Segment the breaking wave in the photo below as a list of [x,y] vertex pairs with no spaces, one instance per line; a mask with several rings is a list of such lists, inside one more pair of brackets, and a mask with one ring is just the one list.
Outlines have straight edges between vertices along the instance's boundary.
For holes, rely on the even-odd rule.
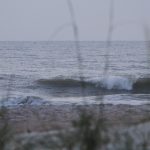
[[47,79],[43,79],[37,80],[37,82],[40,86],[41,85],[56,87],[69,87],[67,88],[81,87],[86,88],[84,89],[91,87],[89,88],[105,90],[111,91],[109,90],[123,91],[121,90],[132,92],[150,92],[150,78],[141,78],[135,79],[127,77],[117,76],[107,76],[109,77],[105,77],[97,79],[92,80],[88,79],[83,80],[85,81],[81,81],[78,79],[60,78]]

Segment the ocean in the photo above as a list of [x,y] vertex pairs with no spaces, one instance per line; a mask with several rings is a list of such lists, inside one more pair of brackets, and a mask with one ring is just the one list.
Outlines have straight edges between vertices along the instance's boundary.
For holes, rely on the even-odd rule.
[[[67,41],[57,41],[49,42],[51,41],[19,42],[14,42],[6,41],[4,42],[0,42],[0,93],[1,105],[11,106],[30,105],[42,105],[55,104],[59,105],[66,104],[73,104],[77,105],[86,104],[95,104],[104,103],[117,105],[117,104],[140,105],[150,103],[150,49],[149,42],[136,41],[132,42],[122,41],[118,41],[109,43],[105,42],[88,41],[78,42],[79,48],[77,51],[75,42]],[[78,57],[80,53],[81,60],[80,62]],[[82,80],[80,79],[82,74]]]

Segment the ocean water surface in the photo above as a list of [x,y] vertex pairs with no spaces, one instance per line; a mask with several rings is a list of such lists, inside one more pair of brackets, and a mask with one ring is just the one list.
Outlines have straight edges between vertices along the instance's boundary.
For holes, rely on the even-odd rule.
[[[8,106],[15,106],[27,104],[33,105],[50,104],[98,104],[102,102],[109,104],[129,104],[131,105],[150,104],[150,51],[148,42],[120,42],[120,41],[108,43],[106,42],[79,42],[79,45],[82,61],[78,63],[78,56],[75,44],[76,43],[68,41],[48,42],[44,41],[42,42],[0,42],[0,95],[1,103]],[[84,80],[80,80],[81,73]]]

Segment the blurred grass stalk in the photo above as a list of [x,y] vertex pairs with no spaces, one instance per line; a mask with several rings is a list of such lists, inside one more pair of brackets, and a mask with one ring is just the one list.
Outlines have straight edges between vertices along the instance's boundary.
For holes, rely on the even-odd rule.
[[[82,58],[81,53],[79,41],[79,35],[78,26],[76,20],[74,8],[71,0],[67,0],[68,9],[69,9],[71,23],[73,31],[74,38],[75,42],[75,45],[77,57],[78,66],[79,76],[80,80],[81,80],[81,83],[85,83],[83,82],[82,81],[84,81],[83,73],[82,70],[84,69],[83,66]],[[85,85],[80,85],[83,86]]]
[[112,34],[113,34],[114,22],[114,12],[115,6],[114,8],[115,0],[110,0],[109,16],[108,21],[109,21],[108,30],[106,42],[107,42],[107,47],[105,57],[105,64],[104,71],[104,75],[108,75],[107,74],[109,67],[110,62],[109,61],[109,51],[111,50],[109,50],[111,46]]
[[[108,140],[106,137],[106,132],[107,130],[105,122],[103,116],[103,108],[104,106],[101,101],[100,108],[99,107],[100,110],[97,118],[95,117],[95,113],[93,112],[88,112],[89,110],[84,109],[80,110],[79,115],[79,119],[73,121],[73,127],[75,130],[76,139],[72,138],[74,140],[70,142],[76,144],[74,145],[78,145],[80,150],[96,150],[100,148],[105,144],[109,141]],[[73,5],[71,0],[67,0],[67,2],[71,19],[73,31],[75,42],[77,57],[79,73],[80,78],[81,82],[82,83],[84,83],[84,79],[82,69],[83,71],[83,65],[80,48],[79,43],[79,38],[78,27],[76,21],[74,9]],[[108,42],[108,46],[111,39],[113,27],[113,21],[114,1],[111,1],[110,13],[109,20],[109,27],[107,40]],[[104,76],[107,72],[109,61],[108,56],[109,58],[108,52],[109,54],[109,48],[106,53],[106,58],[104,72]],[[84,91],[85,86],[83,84],[81,86],[82,90]],[[73,149],[74,144],[70,147]],[[101,100],[104,98],[102,97],[98,100]],[[102,93],[101,93],[102,95],[104,94]],[[83,106],[86,107],[86,106],[87,105]]]

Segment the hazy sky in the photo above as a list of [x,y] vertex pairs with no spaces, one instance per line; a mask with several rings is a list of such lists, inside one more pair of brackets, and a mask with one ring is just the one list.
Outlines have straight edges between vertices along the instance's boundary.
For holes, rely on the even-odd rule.
[[[0,0],[0,41],[9,40],[13,41],[18,40],[55,40],[73,40],[72,30],[71,26],[67,25],[70,21],[70,15],[68,9],[67,0]],[[150,0],[115,0],[114,23],[115,28],[113,32],[113,40],[145,40],[145,33],[150,26]],[[72,0],[75,10],[76,18],[79,30],[80,40],[106,40],[107,35],[108,31],[109,17],[109,12],[110,4],[111,0]],[[59,33],[54,36],[52,34],[63,26],[64,28]]]

